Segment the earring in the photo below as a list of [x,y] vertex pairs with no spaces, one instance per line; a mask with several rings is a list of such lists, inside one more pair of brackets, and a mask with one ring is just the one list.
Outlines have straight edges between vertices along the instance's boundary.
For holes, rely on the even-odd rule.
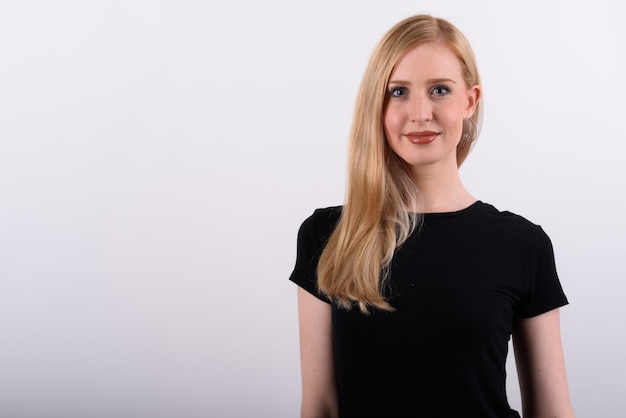
[[470,118],[465,118],[463,121],[462,139],[467,142],[472,143],[476,138],[478,133],[476,124],[474,120]]

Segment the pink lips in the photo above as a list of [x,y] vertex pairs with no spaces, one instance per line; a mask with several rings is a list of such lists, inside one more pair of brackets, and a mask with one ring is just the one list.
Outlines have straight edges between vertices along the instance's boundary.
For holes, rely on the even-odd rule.
[[409,141],[415,144],[427,144],[431,142],[438,136],[438,132],[428,131],[421,131],[417,132],[410,132],[404,135]]

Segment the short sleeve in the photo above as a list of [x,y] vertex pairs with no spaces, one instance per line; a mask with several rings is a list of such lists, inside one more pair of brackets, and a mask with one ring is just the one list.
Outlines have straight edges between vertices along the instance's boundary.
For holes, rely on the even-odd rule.
[[529,278],[526,298],[517,309],[517,315],[526,318],[533,317],[568,304],[568,301],[560,283],[556,268],[553,247],[550,239],[540,226],[537,230],[531,252],[531,265],[529,271],[530,276]]
[[340,213],[340,207],[334,207],[325,209],[318,209],[308,218],[303,222],[299,229],[297,240],[297,252],[295,268],[288,279],[296,284],[321,300],[325,302],[331,302],[318,290],[317,283],[317,266],[324,247],[338,220]]

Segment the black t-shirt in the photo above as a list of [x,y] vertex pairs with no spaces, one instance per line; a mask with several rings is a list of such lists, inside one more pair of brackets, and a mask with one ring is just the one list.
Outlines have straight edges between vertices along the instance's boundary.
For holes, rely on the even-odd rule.
[[302,225],[299,232],[296,266],[289,279],[332,306],[333,349],[340,414],[341,418],[455,417],[519,417],[518,413],[509,407],[505,390],[505,366],[509,341],[516,317],[533,317],[568,303],[557,276],[551,242],[540,227],[515,214],[499,211],[491,205],[479,201],[458,212],[425,214],[422,228],[411,235],[395,253],[391,265],[386,295],[395,312],[374,311],[367,315],[354,308],[350,310],[342,309],[317,291],[316,274],[318,259],[341,214],[342,207],[319,208]]

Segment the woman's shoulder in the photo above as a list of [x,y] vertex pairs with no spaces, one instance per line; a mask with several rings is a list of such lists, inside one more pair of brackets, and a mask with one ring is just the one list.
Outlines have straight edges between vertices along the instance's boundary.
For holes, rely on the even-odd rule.
[[492,204],[483,202],[482,202],[482,213],[487,216],[491,217],[495,220],[499,220],[503,222],[507,222],[521,226],[531,227],[535,227],[539,226],[527,218],[515,212],[508,210],[501,210]]
[[313,213],[309,218],[311,218],[323,221],[337,221],[341,215],[344,206],[340,205],[341,206],[332,206],[320,208],[315,209]]
[[301,232],[302,232],[320,237],[327,238],[332,232],[336,226],[341,216],[343,206],[330,206],[328,207],[318,208],[314,210],[312,214],[305,219],[301,227]]
[[482,208],[481,212],[487,221],[488,220],[487,224],[498,230],[507,231],[517,236],[524,235],[533,240],[543,236],[543,237],[547,238],[547,236],[543,229],[540,225],[517,213],[509,210],[500,210],[490,203],[482,203]]
[[307,218],[306,218],[304,222],[314,223],[319,224],[330,224],[335,225],[338,221],[340,217],[343,210],[343,206],[329,206],[315,209],[311,215]]

